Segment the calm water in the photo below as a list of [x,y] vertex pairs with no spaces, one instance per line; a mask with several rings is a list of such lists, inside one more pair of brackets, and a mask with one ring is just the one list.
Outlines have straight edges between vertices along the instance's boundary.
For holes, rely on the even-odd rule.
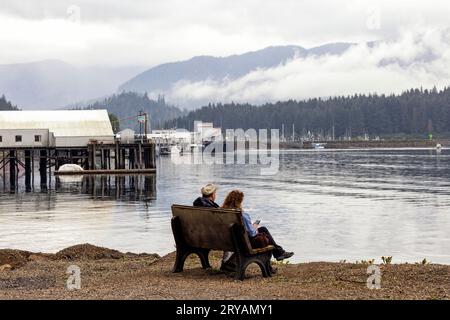
[[450,150],[443,150],[441,154],[428,150],[350,150],[346,151],[283,151],[280,158],[280,172],[274,176],[261,176],[256,166],[175,165],[169,158],[159,158],[157,177],[86,177],[70,181],[55,179],[48,190],[42,190],[37,185],[32,192],[26,192],[22,176],[18,192],[11,193],[0,184],[0,248],[17,248],[35,251],[54,252],[68,246],[87,242],[124,251],[167,253],[175,249],[170,227],[171,203],[190,204],[203,184],[214,182],[220,186],[218,203],[222,201],[227,191],[237,187],[246,193],[245,206],[254,219],[260,219],[262,224],[268,226],[279,243],[296,253],[291,262],[355,260],[379,258],[383,255],[392,255],[395,262],[409,261],[415,262],[425,258],[433,262],[450,264]]

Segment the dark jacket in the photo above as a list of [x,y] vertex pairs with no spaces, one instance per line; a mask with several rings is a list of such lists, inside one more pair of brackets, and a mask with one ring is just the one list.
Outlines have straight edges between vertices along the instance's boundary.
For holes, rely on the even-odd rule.
[[218,204],[211,200],[207,198],[203,197],[199,197],[193,202],[193,206],[198,207],[209,207],[218,208],[219,206]]

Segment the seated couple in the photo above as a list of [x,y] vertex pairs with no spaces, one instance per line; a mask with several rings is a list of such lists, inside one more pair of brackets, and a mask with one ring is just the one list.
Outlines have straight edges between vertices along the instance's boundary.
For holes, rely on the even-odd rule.
[[[252,223],[251,219],[249,214],[243,210],[242,205],[244,197],[244,193],[238,190],[234,190],[228,193],[222,206],[219,206],[215,201],[217,188],[212,184],[208,184],[201,189],[202,196],[198,198],[194,201],[193,205],[197,207],[206,207],[230,209],[237,209],[241,210],[245,227],[250,239],[250,242],[253,248],[260,248],[268,245],[272,245],[276,248],[272,252],[275,259],[279,261],[285,259],[290,258],[295,253],[286,251],[275,242],[268,229],[264,227],[260,227],[258,223]],[[223,271],[236,271],[236,266],[232,252],[224,252],[221,269]]]

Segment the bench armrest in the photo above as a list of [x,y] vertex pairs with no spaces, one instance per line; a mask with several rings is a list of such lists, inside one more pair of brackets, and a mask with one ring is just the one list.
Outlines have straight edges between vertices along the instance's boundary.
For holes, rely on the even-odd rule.
[[272,245],[267,246],[262,248],[252,248],[250,251],[251,254],[255,254],[267,252],[275,249],[276,248]]

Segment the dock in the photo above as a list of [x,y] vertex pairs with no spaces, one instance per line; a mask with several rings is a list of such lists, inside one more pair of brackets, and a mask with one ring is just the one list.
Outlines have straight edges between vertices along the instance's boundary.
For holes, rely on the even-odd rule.
[[[3,179],[3,186],[5,190],[8,179],[11,191],[17,187],[19,175],[25,174],[25,185],[28,190],[35,185],[35,170],[39,174],[41,186],[50,185],[52,173],[57,174],[60,167],[66,164],[75,164],[83,168],[86,172],[65,172],[64,175],[71,174],[129,174],[156,173],[156,143],[145,134],[134,135],[132,140],[118,138],[114,132],[107,110],[51,110],[49,111],[0,111],[0,174]],[[147,132],[148,116],[139,114],[138,118],[144,117],[145,133]]]
[[[91,142],[85,147],[16,147],[0,148],[0,169],[4,190],[9,183],[11,190],[15,189],[18,184],[19,173],[24,172],[26,189],[35,184],[35,176],[38,172],[41,186],[49,184],[52,174],[57,175],[117,175],[140,174],[156,174],[156,146],[154,142],[150,141],[142,141],[131,144],[124,144],[117,142],[113,144],[106,144]],[[58,172],[59,168],[65,164],[76,164],[82,167],[85,171],[63,172]]]

